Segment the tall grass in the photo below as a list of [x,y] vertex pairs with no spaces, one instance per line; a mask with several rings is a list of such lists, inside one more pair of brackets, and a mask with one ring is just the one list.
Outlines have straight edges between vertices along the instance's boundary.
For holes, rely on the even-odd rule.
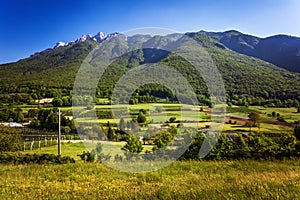
[[116,171],[98,163],[89,163],[77,162],[76,164],[56,165],[25,165],[19,166],[1,165],[0,170],[0,199],[297,199],[300,195],[300,160],[287,160],[283,161],[268,162],[252,161],[224,161],[216,162],[210,161],[200,162],[194,161],[176,162],[166,168],[150,173],[132,174]]

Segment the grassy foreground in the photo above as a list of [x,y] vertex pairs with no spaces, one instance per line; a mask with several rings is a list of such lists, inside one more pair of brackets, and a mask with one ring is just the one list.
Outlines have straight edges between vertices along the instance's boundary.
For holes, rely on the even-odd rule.
[[194,161],[176,162],[166,168],[154,172],[141,174],[132,174],[116,171],[98,163],[89,163],[77,162],[76,164],[54,165],[20,165],[16,166],[4,165],[0,165],[0,199],[297,199],[300,195],[300,160],[287,160],[285,161],[226,161],[214,162],[210,161],[200,162]]

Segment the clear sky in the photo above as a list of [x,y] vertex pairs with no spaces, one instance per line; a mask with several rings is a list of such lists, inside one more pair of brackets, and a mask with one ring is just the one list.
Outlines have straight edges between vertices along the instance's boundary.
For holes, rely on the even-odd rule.
[[105,34],[113,32],[121,32],[136,28],[149,27],[155,27],[168,28],[182,32],[203,30],[210,31],[222,31],[233,29],[246,33],[264,37],[276,34],[284,34],[300,36],[300,0],[177,0],[108,0],[104,1],[100,0],[84,0],[0,0],[0,63],[5,63],[15,61],[27,57],[36,52],[41,51],[47,48],[51,48],[59,41],[67,41],[75,40],[83,34],[89,33],[93,35],[100,31],[104,32]]

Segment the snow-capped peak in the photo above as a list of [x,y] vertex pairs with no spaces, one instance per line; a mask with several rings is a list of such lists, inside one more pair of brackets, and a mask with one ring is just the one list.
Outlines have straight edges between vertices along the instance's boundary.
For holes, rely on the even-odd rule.
[[68,45],[68,43],[62,42],[57,42],[57,43],[54,48],[56,48],[66,46]]
[[95,41],[99,42],[103,41],[106,37],[106,35],[102,32],[97,33],[94,37]]
[[100,32],[93,36],[90,34],[85,34],[83,35],[74,42],[66,42],[68,43],[62,42],[58,42],[55,46],[54,48],[56,48],[70,45],[82,42],[89,41],[94,41],[99,43],[105,40],[107,40],[119,36],[117,35],[121,35],[118,33],[114,33],[106,35],[102,32]]
[[85,35],[81,35],[83,36],[79,38],[74,42],[81,42],[94,40],[92,38],[94,37],[90,34],[83,34]]

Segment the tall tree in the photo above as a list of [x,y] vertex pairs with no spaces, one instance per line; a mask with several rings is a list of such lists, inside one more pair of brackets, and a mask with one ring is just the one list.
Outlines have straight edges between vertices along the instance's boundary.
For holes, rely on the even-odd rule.
[[126,125],[125,122],[124,118],[121,118],[119,123],[119,127],[121,131],[121,132],[125,132]]
[[143,112],[139,112],[139,114],[137,118],[137,122],[140,123],[145,123],[146,121],[146,117]]
[[298,124],[294,129],[294,135],[299,141],[300,139],[300,127]]
[[251,112],[248,116],[249,117],[249,121],[253,123],[251,124],[254,126],[260,127],[260,117],[259,113],[255,112]]
[[109,125],[107,133],[108,140],[113,141],[114,137],[114,131],[111,126],[112,125]]

